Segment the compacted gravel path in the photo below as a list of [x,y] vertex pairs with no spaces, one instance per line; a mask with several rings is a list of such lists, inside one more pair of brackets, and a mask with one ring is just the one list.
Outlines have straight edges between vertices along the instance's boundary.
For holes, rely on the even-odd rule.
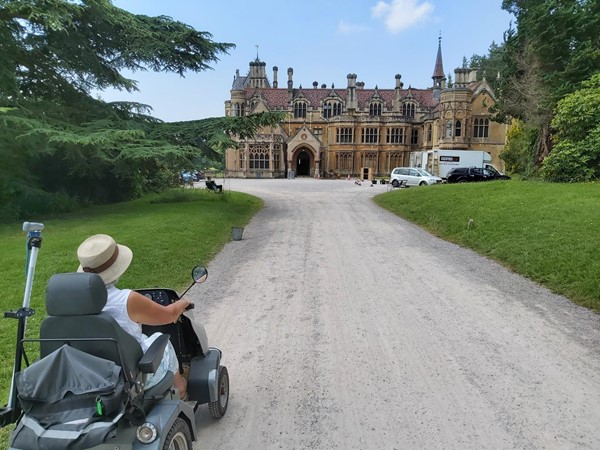
[[600,318],[596,315],[474,253],[441,240],[376,206],[371,197],[387,189],[386,185],[355,184],[353,180],[297,180],[225,180],[224,189],[250,193],[264,199],[265,207],[245,228],[242,241],[231,241],[209,265],[209,280],[187,294],[198,304],[193,314],[204,322],[212,345],[222,348],[231,379],[230,408],[223,419],[201,418],[196,449],[600,449]]

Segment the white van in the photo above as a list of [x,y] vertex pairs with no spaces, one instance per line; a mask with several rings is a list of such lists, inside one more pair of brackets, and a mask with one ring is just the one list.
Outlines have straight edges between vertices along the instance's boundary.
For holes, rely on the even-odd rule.
[[400,186],[401,182],[404,181],[406,186],[421,186],[437,184],[442,182],[442,178],[433,175],[427,171],[421,168],[405,167],[395,167],[391,173],[390,182],[394,187]]

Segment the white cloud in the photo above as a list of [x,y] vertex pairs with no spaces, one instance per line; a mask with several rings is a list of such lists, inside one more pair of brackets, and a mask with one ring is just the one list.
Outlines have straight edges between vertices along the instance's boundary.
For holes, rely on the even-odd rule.
[[385,1],[381,0],[372,9],[372,17],[382,20],[388,30],[393,33],[397,33],[429,18],[434,9],[433,5],[427,1],[423,2],[419,0],[397,0]]
[[338,25],[338,31],[342,34],[350,34],[360,32],[368,31],[369,27],[361,25],[353,24],[346,23],[344,20],[341,20]]

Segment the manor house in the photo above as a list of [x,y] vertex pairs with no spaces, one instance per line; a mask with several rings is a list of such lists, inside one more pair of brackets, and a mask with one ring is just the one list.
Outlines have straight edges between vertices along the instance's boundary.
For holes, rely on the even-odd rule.
[[416,152],[437,149],[482,150],[491,153],[493,164],[500,169],[504,167],[499,155],[505,143],[506,125],[492,121],[490,109],[495,104],[495,96],[485,76],[478,81],[476,69],[454,69],[454,83],[448,88],[444,72],[440,38],[432,79],[432,86],[424,89],[405,88],[400,75],[395,75],[394,89],[367,88],[354,74],[348,74],[346,88],[327,87],[314,82],[310,88],[294,87],[292,67],[287,70],[287,88],[278,86],[278,67],[273,67],[272,84],[268,79],[265,68],[266,63],[257,59],[249,63],[249,72],[245,77],[236,71],[229,99],[225,103],[226,116],[238,116],[267,111],[285,111],[287,118],[277,126],[262,130],[251,140],[241,140],[238,147],[226,151],[225,175],[230,177],[275,178],[288,176],[291,172],[298,176],[327,177],[388,177],[393,167],[414,165]]

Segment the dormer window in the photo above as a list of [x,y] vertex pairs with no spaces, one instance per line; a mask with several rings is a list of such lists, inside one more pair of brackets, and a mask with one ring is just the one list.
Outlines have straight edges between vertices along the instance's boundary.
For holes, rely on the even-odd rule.
[[307,112],[307,106],[306,102],[302,101],[298,101],[294,103],[294,118],[306,118]]
[[325,118],[329,118],[335,116],[341,115],[342,113],[342,103],[338,101],[328,101],[323,104],[323,117]]
[[382,110],[382,104],[378,102],[374,102],[369,105],[369,115],[372,116],[381,116]]
[[408,117],[414,118],[415,116],[415,112],[416,108],[414,103],[407,103],[409,102],[402,104],[402,112],[403,116]]

